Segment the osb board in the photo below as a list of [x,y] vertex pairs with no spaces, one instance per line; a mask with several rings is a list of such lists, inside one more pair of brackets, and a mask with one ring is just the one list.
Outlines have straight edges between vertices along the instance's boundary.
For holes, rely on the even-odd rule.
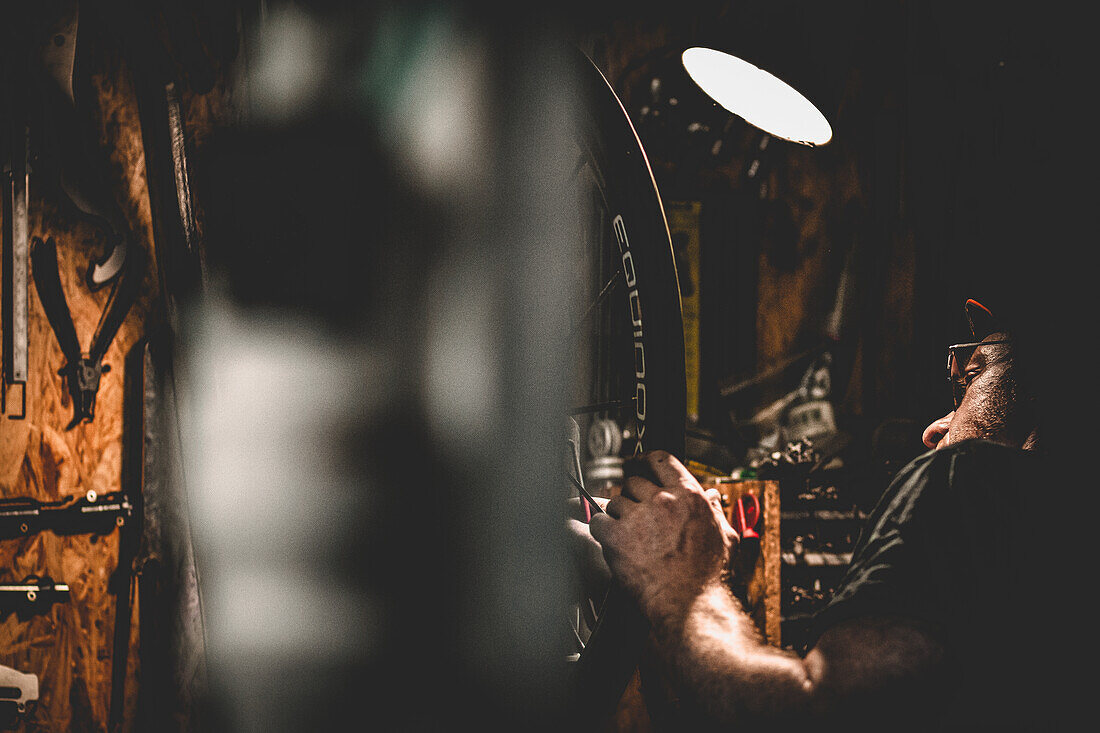
[[[94,115],[102,143],[110,153],[108,177],[137,242],[149,255],[142,291],[103,359],[112,369],[101,379],[93,422],[65,430],[73,415],[71,399],[57,372],[65,361],[33,285],[29,285],[29,365],[25,420],[0,419],[0,497],[27,496],[44,502],[85,494],[90,488],[101,493],[122,490],[123,402],[127,355],[143,335],[154,311],[157,284],[141,135],[135,99],[128,73],[117,59],[103,57],[92,82],[99,94]],[[117,599],[107,585],[119,562],[119,531],[98,538],[87,535],[60,536],[48,531],[25,538],[0,542],[0,579],[19,582],[27,575],[47,575],[70,586],[70,601],[53,605],[45,614],[22,620],[12,613],[0,620],[0,663],[38,676],[40,695],[36,711],[20,728],[45,731],[106,731],[111,697],[113,639]],[[57,201],[43,198],[31,179],[30,229],[33,236],[55,239],[62,284],[81,346],[87,349],[109,291],[89,292],[82,279],[103,238],[91,224],[62,214]],[[130,729],[136,704],[138,648],[137,598],[133,599],[123,730]],[[9,389],[9,408],[19,397],[19,387]]]

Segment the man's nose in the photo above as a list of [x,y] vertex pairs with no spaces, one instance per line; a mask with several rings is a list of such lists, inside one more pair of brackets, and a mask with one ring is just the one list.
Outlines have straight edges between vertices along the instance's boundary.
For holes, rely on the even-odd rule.
[[954,410],[946,415],[930,423],[925,429],[922,436],[923,443],[930,448],[937,448],[947,433],[954,415]]

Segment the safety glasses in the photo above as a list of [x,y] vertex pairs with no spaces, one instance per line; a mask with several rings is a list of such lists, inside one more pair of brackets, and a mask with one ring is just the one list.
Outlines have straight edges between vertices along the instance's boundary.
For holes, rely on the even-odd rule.
[[966,367],[977,348],[981,346],[1009,343],[1007,339],[956,344],[948,347],[947,369],[955,410],[959,407],[965,393],[966,385],[963,377]]

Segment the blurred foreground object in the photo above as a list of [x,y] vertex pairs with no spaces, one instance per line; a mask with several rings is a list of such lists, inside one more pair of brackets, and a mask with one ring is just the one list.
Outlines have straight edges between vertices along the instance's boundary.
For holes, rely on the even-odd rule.
[[209,718],[213,729],[280,731],[340,728],[357,719],[385,728],[438,730],[504,718],[525,729],[559,728],[564,709],[567,569],[562,521],[560,433],[566,403],[568,315],[574,304],[566,223],[572,202],[559,182],[569,180],[570,76],[552,39],[526,24],[484,24],[447,7],[324,9],[280,2],[247,19],[240,75],[243,122],[213,132],[203,153],[193,158],[195,190],[204,193],[209,280],[204,294],[180,307],[179,386],[182,446],[203,604],[210,685]]

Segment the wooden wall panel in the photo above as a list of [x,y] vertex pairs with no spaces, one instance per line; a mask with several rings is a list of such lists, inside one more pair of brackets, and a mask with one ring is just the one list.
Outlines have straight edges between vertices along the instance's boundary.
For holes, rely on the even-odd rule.
[[[141,293],[103,359],[112,368],[101,380],[94,421],[65,430],[73,415],[71,400],[57,372],[65,361],[32,284],[29,299],[29,369],[25,420],[0,419],[0,497],[26,496],[43,501],[82,495],[91,489],[101,493],[121,490],[127,437],[122,431],[126,357],[156,317],[157,281],[137,107],[127,71],[118,59],[105,53],[98,58],[93,84],[98,95],[93,111],[102,145],[109,151],[109,180],[136,239],[132,244],[144,248],[149,256]],[[22,728],[46,731],[106,731],[111,695],[113,641],[118,597],[113,576],[118,568],[119,531],[103,536],[60,536],[48,531],[22,539],[0,542],[0,579],[16,581],[29,574],[45,575],[71,586],[70,601],[54,605],[47,613],[23,621],[13,614],[0,620],[0,663],[39,675],[40,704]],[[44,198],[31,180],[31,235],[56,240],[61,280],[81,345],[87,349],[109,291],[90,292],[82,280],[102,238],[91,224],[65,214],[57,201]],[[124,730],[131,728],[136,705],[138,650],[137,598],[132,599]]]

